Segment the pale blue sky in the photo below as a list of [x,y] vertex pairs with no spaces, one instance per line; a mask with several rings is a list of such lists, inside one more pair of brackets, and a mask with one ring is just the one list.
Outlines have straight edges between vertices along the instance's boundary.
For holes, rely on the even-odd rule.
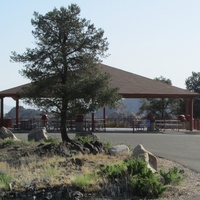
[[[62,6],[67,6],[74,3],[80,6],[81,10],[81,16],[91,21],[98,28],[104,29],[105,35],[108,39],[110,56],[102,63],[150,78],[162,76],[170,79],[173,85],[185,89],[185,79],[192,75],[192,71],[199,72],[200,60],[200,0],[102,0],[14,0],[1,0],[0,11],[1,15],[0,20],[1,33],[0,58],[0,70],[1,78],[0,91],[23,84],[30,82],[24,78],[17,72],[22,68],[22,64],[14,63],[10,62],[11,51],[16,51],[19,53],[24,53],[26,47],[33,47],[34,39],[31,32],[33,28],[30,22],[34,11],[44,14],[51,10],[55,7],[59,9]],[[6,104],[13,105],[14,101],[6,98]]]

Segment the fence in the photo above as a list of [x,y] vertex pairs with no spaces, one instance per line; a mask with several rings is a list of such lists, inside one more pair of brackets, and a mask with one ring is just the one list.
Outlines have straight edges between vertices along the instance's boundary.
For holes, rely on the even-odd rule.
[[[124,119],[119,121],[118,119],[110,119],[105,122],[105,120],[100,118],[95,118],[94,121],[94,131],[106,131],[106,127],[114,127],[129,128],[133,127],[133,132],[136,131],[146,131],[147,129],[148,123],[147,125],[147,120],[136,120]],[[25,130],[30,130],[34,128],[41,127],[47,127],[47,130],[52,131],[59,131],[60,129],[60,121],[59,119],[51,118],[47,120],[42,120],[39,118],[37,119],[20,119],[19,121],[19,125],[18,129]],[[156,131],[157,130],[177,130],[184,129],[189,130],[190,128],[190,122],[187,121],[183,122],[179,121],[181,120],[155,120],[154,126]],[[92,120],[91,118],[87,118],[83,120],[82,127],[83,131],[92,131]],[[16,120],[14,119],[7,119],[3,121],[5,122],[4,126],[8,128],[12,128],[17,129]],[[69,132],[70,131],[76,131],[76,124],[75,120],[67,120],[66,122],[66,126]],[[194,118],[193,123],[194,130],[200,130],[200,119],[195,119]]]
[[[33,119],[20,119],[19,122],[19,127],[17,127],[16,123],[16,119],[10,119],[9,122],[9,126],[5,126],[8,128],[11,128],[25,130],[30,130],[34,128],[45,127],[46,127],[48,131],[59,131],[60,129],[60,121],[59,119],[51,118],[47,120],[41,120],[40,118],[36,119],[35,118]],[[66,122],[66,126],[68,131],[77,131],[77,124],[80,123],[81,123],[81,130],[86,131],[92,131],[92,119],[90,118],[86,118],[88,119],[84,119],[83,122],[77,122],[74,120],[67,120]],[[94,131],[105,131],[106,127],[105,126],[105,121],[104,119],[96,118],[94,120]]]
[[159,129],[160,130],[170,129],[173,130],[185,129],[185,122],[181,122],[180,120],[155,120],[155,128]]

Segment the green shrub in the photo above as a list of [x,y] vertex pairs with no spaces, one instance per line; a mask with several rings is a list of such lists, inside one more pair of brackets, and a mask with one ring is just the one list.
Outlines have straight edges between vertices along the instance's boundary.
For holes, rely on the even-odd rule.
[[3,171],[0,171],[0,189],[7,190],[9,189],[9,184],[10,184],[12,180],[12,176]]
[[93,136],[88,136],[90,135],[86,136],[77,136],[76,135],[75,140],[77,140],[84,144],[87,143],[93,142]]
[[11,138],[6,138],[2,140],[0,142],[1,147],[2,146],[8,146],[14,144],[15,142],[19,142]]
[[57,138],[47,137],[49,138],[45,140],[45,143],[58,144],[61,142],[59,138]]
[[108,150],[111,146],[112,148],[112,142],[108,141],[103,141],[102,143],[106,154],[107,152],[108,154]]
[[145,198],[158,198],[167,188],[161,183],[156,175],[152,173],[148,176],[144,177],[139,175],[132,178],[131,183],[131,190],[135,196],[136,195]]
[[[101,171],[106,179],[114,185],[116,186],[117,185],[117,190],[122,192],[129,193],[139,196],[143,198],[156,198],[160,196],[166,189],[166,188],[160,181],[157,175],[152,172],[147,166],[147,163],[145,162],[141,159],[128,159],[124,161],[117,164],[115,164],[109,165],[100,170]],[[122,187],[124,188],[119,188]]]
[[127,166],[127,171],[130,176],[139,175],[142,177],[145,177],[152,174],[152,171],[147,167],[147,163],[141,159],[129,159],[125,161]]
[[102,175],[106,177],[108,180],[112,182],[116,180],[117,179],[123,179],[121,178],[125,177],[126,171],[127,173],[126,164],[123,162],[121,162],[117,164],[112,164],[105,166],[102,170],[101,168]]
[[169,169],[169,171],[167,172],[163,171],[165,170],[160,170],[160,175],[165,179],[165,183],[166,185],[169,184],[179,184],[181,180],[183,180],[184,177],[183,176],[179,171],[177,167],[176,167]]
[[81,189],[86,189],[97,179],[97,175],[96,177],[95,173],[91,173],[89,174],[85,174],[79,175],[73,178],[75,179],[72,181],[72,185]]
[[109,127],[114,128],[112,127],[117,127],[117,123],[114,121],[107,121],[106,123],[106,127]]

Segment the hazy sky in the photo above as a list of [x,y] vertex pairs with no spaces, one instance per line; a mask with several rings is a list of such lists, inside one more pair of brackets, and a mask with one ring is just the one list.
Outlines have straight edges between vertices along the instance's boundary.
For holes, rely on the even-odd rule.
[[[104,29],[105,35],[108,39],[109,45],[109,57],[102,63],[149,78],[153,78],[162,76],[171,80],[173,85],[185,89],[185,80],[195,72],[199,72],[200,60],[200,0],[104,0],[31,0],[1,0],[0,13],[1,13],[0,22],[1,31],[0,60],[0,70],[1,78],[0,91],[23,84],[31,82],[23,77],[17,72],[22,68],[22,64],[10,62],[11,51],[15,51],[18,53],[23,53],[27,47],[33,47],[34,39],[31,32],[33,28],[30,21],[33,17],[33,12],[36,11],[43,15],[50,11],[55,7],[59,9],[62,5],[66,7],[72,3],[79,5],[81,9],[81,16],[94,23],[95,27]],[[6,98],[6,104],[14,104],[14,101]]]

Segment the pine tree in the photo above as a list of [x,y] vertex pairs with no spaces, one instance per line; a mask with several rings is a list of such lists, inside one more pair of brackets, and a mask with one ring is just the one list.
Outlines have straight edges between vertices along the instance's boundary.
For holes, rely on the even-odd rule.
[[23,96],[28,104],[33,104],[59,114],[61,121],[61,135],[63,141],[71,141],[66,130],[66,120],[74,114],[84,114],[106,105],[111,104],[112,106],[118,98],[117,92],[117,88],[113,88],[109,87],[110,75],[101,72],[98,66],[102,61],[101,59],[107,56],[108,45],[107,38],[104,38],[104,31],[101,29],[96,29],[95,26],[85,19],[80,17],[80,9],[76,4],[72,4],[67,8],[61,7],[59,10],[55,8],[51,11],[44,15],[34,12],[34,17],[31,22],[35,29],[32,32],[35,39],[35,48],[27,48],[23,54],[18,54],[12,51],[11,60],[15,62],[22,62],[24,68],[20,71],[21,75],[31,80],[31,87],[23,91]]

